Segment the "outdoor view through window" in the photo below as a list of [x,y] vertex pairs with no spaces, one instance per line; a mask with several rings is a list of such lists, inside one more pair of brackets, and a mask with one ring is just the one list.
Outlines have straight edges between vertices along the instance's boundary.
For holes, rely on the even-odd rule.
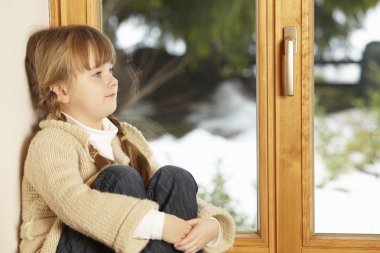
[[251,232],[257,231],[257,200],[256,95],[256,61],[255,0],[224,0],[212,1],[190,0],[147,0],[143,1],[103,0],[103,31],[113,40],[118,56],[114,74],[119,78],[119,104],[117,114],[119,118],[137,126],[149,140],[157,159],[162,165],[171,164],[187,169],[193,174],[199,185],[199,195],[206,200],[229,211],[234,217],[238,227],[238,231]]
[[380,19],[380,0],[352,1],[332,1],[315,0],[315,111],[314,129],[315,137],[315,232],[324,233],[380,234],[380,204],[378,197],[380,190],[380,33],[379,29]]

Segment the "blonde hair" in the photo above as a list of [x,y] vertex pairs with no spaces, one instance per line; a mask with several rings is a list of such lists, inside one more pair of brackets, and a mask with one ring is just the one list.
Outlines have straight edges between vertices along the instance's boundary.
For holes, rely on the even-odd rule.
[[41,117],[46,117],[49,113],[59,118],[61,117],[56,94],[50,91],[50,86],[63,81],[67,81],[75,77],[77,73],[90,69],[90,56],[94,57],[95,66],[99,66],[109,62],[114,64],[115,60],[115,50],[111,42],[106,35],[94,28],[82,25],[72,25],[70,26],[51,28],[40,30],[31,35],[28,42],[26,52],[25,65],[29,86],[32,93],[33,104],[40,114]]
[[[40,30],[32,34],[29,39],[26,52],[25,65],[28,81],[31,92],[34,107],[39,111],[40,117],[44,118],[50,114],[59,120],[66,120],[59,108],[56,94],[50,91],[50,86],[57,83],[70,80],[75,77],[77,73],[90,69],[90,56],[94,58],[95,65],[98,66],[109,62],[115,64],[115,50],[111,42],[108,37],[96,29],[88,26],[80,25],[72,25],[63,27],[51,28]],[[119,121],[115,117],[109,116],[110,120],[117,126],[118,130],[117,134],[122,144],[122,148],[124,152],[131,160],[130,165],[140,173],[146,185],[152,173],[152,169],[147,159],[132,142],[128,140]],[[89,150],[99,171],[114,162],[104,157],[90,144]]]

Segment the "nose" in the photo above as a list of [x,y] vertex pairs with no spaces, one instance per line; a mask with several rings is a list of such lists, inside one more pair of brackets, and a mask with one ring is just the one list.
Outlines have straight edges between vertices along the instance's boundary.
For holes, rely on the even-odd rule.
[[118,81],[111,73],[109,79],[108,83],[110,87],[113,87],[118,85]]

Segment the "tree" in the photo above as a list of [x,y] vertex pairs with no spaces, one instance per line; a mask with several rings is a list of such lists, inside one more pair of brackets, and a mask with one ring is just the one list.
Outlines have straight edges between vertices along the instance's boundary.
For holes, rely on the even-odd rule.
[[[208,97],[217,87],[222,80],[233,77],[243,79],[242,74],[244,70],[249,69],[251,75],[243,81],[252,92],[255,86],[253,67],[255,59],[254,51],[255,9],[254,1],[248,0],[231,1],[227,0],[210,0],[206,1],[194,0],[155,0],[139,1],[135,0],[123,1],[104,1],[103,2],[103,29],[114,42],[116,30],[122,23],[132,17],[141,19],[145,25],[159,29],[161,35],[153,49],[137,45],[132,52],[127,53],[119,48],[115,73],[121,83],[130,85],[120,85],[119,99],[118,116],[124,115],[127,110],[139,101],[151,104],[153,109],[144,111],[145,117],[152,119],[169,128],[174,121],[179,125],[183,125],[184,132],[191,127],[184,119],[193,105]],[[168,37],[185,41],[186,45],[186,53],[182,56],[171,55],[165,49],[165,43]],[[183,131],[170,133],[180,136]]]
[[[172,78],[180,71],[186,71],[186,75],[196,75],[204,70],[205,66],[210,67],[218,72],[212,72],[214,81],[230,77],[241,78],[243,73],[248,69],[253,69],[255,62],[255,1],[249,0],[180,0],[103,0],[103,30],[115,41],[116,31],[121,23],[133,16],[142,18],[147,25],[156,27],[162,32],[156,49],[164,51],[165,40],[169,37],[183,40],[186,44],[186,55],[180,59],[180,63],[171,61],[163,64],[163,68],[172,65],[177,66],[176,70],[168,74],[164,70],[159,73],[161,82],[147,85],[148,87],[143,87],[147,82],[141,83],[141,88],[144,89],[137,100],[145,97]],[[366,12],[377,4],[379,0],[354,1],[338,0],[331,1],[315,0],[315,38],[318,43],[316,50],[316,58],[327,58],[334,45],[339,44],[349,49],[347,39],[351,31],[361,26]],[[128,75],[128,64],[131,62],[124,59],[118,62],[120,67],[119,76]],[[161,68],[157,65],[155,70],[159,72]],[[252,77],[250,84],[255,84]],[[143,69],[143,74],[147,71]],[[126,99],[121,98],[121,102]]]
[[[249,0],[209,0],[205,1],[199,0],[119,0],[103,0],[103,17],[104,22],[103,29],[114,39],[117,26],[133,15],[140,16],[144,18],[148,24],[158,26],[162,31],[162,42],[168,33],[176,38],[185,39],[190,56],[189,63],[193,64],[199,60],[215,56],[214,51],[221,52],[219,60],[232,63],[231,65],[237,64],[237,68],[245,65],[248,46],[255,43],[253,36],[255,32],[255,1]],[[343,46],[348,47],[347,39],[351,32],[361,27],[367,11],[378,4],[379,0],[354,1],[338,0],[331,1],[321,0],[316,0],[314,5],[315,11],[315,38],[318,43],[316,54],[318,58],[325,57],[331,48],[338,43]]]
[[136,16],[143,17],[147,25],[158,27],[162,31],[160,39],[159,47],[163,47],[165,40],[167,36],[182,39],[186,42],[186,62],[191,66],[197,66],[197,64],[207,59],[212,58],[216,62],[223,65],[222,74],[230,74],[235,73],[245,67],[247,63],[252,62],[252,55],[247,54],[250,46],[254,44],[255,18],[255,5],[254,1],[248,0],[230,1],[232,0],[209,0],[205,1],[199,0],[148,0],[144,1],[132,0],[126,1],[121,0],[117,1],[103,1],[104,11],[104,30],[113,38],[115,38],[115,30],[118,26],[117,25],[112,27],[108,25],[110,17],[116,18],[118,25],[132,16]]
[[315,31],[314,33],[315,41],[318,41],[318,45],[315,49],[316,59],[320,59],[331,58],[331,52],[336,48],[346,48],[348,53],[350,47],[348,37],[352,31],[360,28],[366,15],[367,11],[376,6],[380,2],[378,0],[354,1],[340,0],[329,1],[327,0],[315,0],[315,21]]

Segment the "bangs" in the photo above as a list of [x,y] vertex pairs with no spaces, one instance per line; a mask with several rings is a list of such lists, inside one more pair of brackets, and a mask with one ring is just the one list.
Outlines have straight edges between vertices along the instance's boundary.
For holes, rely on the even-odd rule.
[[[115,58],[115,50],[110,40],[103,34],[99,31],[94,28],[83,28],[79,27],[73,32],[69,35],[66,42],[68,43],[67,48],[70,49],[68,53],[67,61],[68,72],[74,75],[80,72],[85,70],[89,70],[93,67],[98,67],[104,64],[109,63],[114,64],[116,59]],[[92,67],[91,64],[96,64]]]

